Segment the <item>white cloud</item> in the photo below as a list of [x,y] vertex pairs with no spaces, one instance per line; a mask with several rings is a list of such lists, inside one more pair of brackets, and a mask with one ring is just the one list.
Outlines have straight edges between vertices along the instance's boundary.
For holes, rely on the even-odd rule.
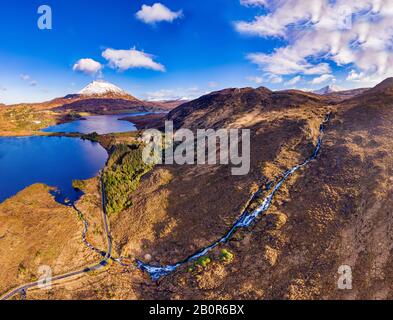
[[156,3],[151,6],[146,5],[142,5],[142,9],[135,14],[137,18],[145,23],[150,24],[154,24],[158,22],[164,21],[169,22],[173,22],[174,20],[183,16],[182,10],[176,12],[172,11],[161,3]]
[[263,6],[267,5],[267,0],[240,0],[241,5],[248,6]]
[[360,83],[367,85],[374,84],[381,81],[381,78],[377,75],[379,74],[368,74],[362,71],[358,72],[354,70],[351,70],[347,76],[346,80],[349,81]]
[[94,60],[89,58],[84,58],[86,59],[81,59],[74,64],[73,69],[75,71],[76,71],[91,75],[94,75],[100,72],[102,68],[102,65],[98,62]]
[[255,82],[257,84],[267,83],[276,84],[282,83],[284,80],[281,76],[267,73],[262,76],[252,76],[246,77],[246,81],[247,80],[251,82]]
[[315,91],[315,89],[307,88],[298,88],[297,90],[303,91],[306,92],[311,92]]
[[272,55],[261,53],[252,53],[247,55],[247,59],[253,63],[257,65],[263,70],[274,74],[283,75],[302,73],[308,75],[322,74],[330,72],[330,66],[326,63],[312,64],[308,62],[305,58],[301,58],[294,56],[294,53],[290,51],[285,48],[279,48]]
[[370,80],[369,77],[366,76],[364,72],[356,72],[355,70],[351,70],[346,79],[349,81],[366,82],[368,82]]
[[219,86],[219,83],[214,81],[210,82],[209,81],[208,86],[211,88],[215,88]]
[[21,74],[20,77],[21,80],[26,81],[30,80],[30,75],[26,74]]
[[291,86],[295,85],[302,80],[302,77],[301,76],[297,76],[293,78],[286,82],[287,85],[293,85]]
[[331,73],[331,66],[346,67],[352,67],[355,73],[362,76],[356,77],[354,73],[348,77],[348,80],[357,81],[361,78],[365,81],[376,82],[393,75],[393,8],[390,0],[334,0],[315,0],[311,1],[297,0],[266,0],[266,14],[256,16],[252,21],[240,21],[235,23],[236,30],[241,33],[256,36],[281,38],[285,44],[277,48],[270,54],[256,52],[248,55],[248,59],[267,72],[284,75],[292,74],[319,75]]
[[142,68],[151,69],[157,71],[165,72],[165,66],[161,64],[154,61],[152,55],[139,51],[135,49],[125,50],[117,50],[109,48],[102,53],[102,55],[105,59],[109,61],[109,65],[113,68],[122,71],[134,68]]
[[32,80],[30,75],[26,74],[21,74],[20,77],[21,80],[25,82],[28,82],[29,86],[34,87],[35,87],[39,84],[38,83],[36,80]]
[[310,83],[311,84],[315,85],[325,83],[325,82],[330,81],[334,79],[334,76],[330,74],[324,74],[320,76],[313,79]]
[[259,76],[250,76],[245,79],[251,82],[255,82],[256,84],[260,84],[264,82],[264,78]]
[[197,98],[202,95],[202,93],[198,87],[189,87],[191,88],[163,89],[152,92],[148,92],[145,96],[147,101],[153,101],[176,100],[192,100]]
[[283,82],[283,78],[281,76],[273,74],[270,74],[266,77],[268,77],[268,82],[270,82],[274,84],[278,84]]

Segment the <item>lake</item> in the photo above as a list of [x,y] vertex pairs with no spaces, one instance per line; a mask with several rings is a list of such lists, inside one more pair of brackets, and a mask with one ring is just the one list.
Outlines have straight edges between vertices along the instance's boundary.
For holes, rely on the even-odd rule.
[[115,133],[124,132],[135,131],[136,127],[131,122],[118,119],[125,117],[145,115],[151,113],[145,112],[142,113],[123,114],[113,115],[102,115],[85,117],[84,120],[79,120],[71,122],[53,126],[46,128],[41,131],[46,132],[79,133],[86,134],[96,132],[99,134]]
[[14,195],[28,186],[37,183],[43,183],[58,189],[53,194],[59,203],[65,203],[67,199],[75,201],[81,197],[82,193],[72,188],[72,180],[77,179],[86,179],[94,177],[105,165],[108,155],[105,149],[100,144],[89,141],[75,138],[61,137],[9,137],[0,139],[0,202]]
[[[72,181],[88,179],[96,176],[105,165],[108,155],[106,151],[100,144],[78,138],[58,137],[8,137],[0,139],[0,203],[32,184],[41,183],[57,188],[52,192],[57,202],[65,204],[74,202],[80,198],[83,193],[72,188]],[[46,128],[43,132],[56,132],[73,133],[77,132],[85,134],[96,132],[100,134],[135,131],[136,127],[130,122],[118,119],[128,116],[137,116],[149,114],[148,112],[127,114],[90,116],[83,119]]]

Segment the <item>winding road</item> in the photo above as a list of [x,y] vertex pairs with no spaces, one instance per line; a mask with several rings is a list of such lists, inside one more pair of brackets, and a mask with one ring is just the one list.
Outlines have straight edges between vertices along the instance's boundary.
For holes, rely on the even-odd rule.
[[[204,256],[219,245],[227,242],[233,235],[239,229],[251,226],[261,214],[265,213],[270,207],[275,195],[280,189],[284,182],[297,171],[308,164],[318,156],[322,145],[322,140],[326,124],[330,119],[331,113],[328,113],[321,124],[317,144],[312,155],[303,162],[297,165],[285,172],[275,185],[271,184],[267,188],[270,192],[265,198],[263,202],[258,208],[251,212],[245,210],[239,218],[225,235],[209,246],[202,249],[185,259],[172,265],[160,266],[149,265],[139,260],[135,261],[139,269],[149,274],[152,280],[156,281],[174,272],[181,266]],[[111,257],[112,253],[112,240],[106,209],[105,185],[104,185],[101,170],[100,175],[102,206],[102,219],[107,241],[107,251],[105,252],[95,248],[86,240],[86,236],[88,225],[87,221],[83,217],[82,212],[73,205],[74,209],[81,215],[85,228],[83,234],[83,241],[89,248],[103,255],[104,259],[96,265],[90,266],[83,269],[57,276],[50,279],[52,283],[84,274],[93,271],[99,270],[105,267],[110,259],[114,260],[124,266],[128,267],[133,266],[122,263],[122,258],[115,259]],[[6,300],[11,298],[18,293],[24,295],[30,289],[42,285],[39,281],[22,285],[1,297],[0,300]],[[249,202],[261,193],[261,188],[252,196]]]
[[[108,263],[111,258],[112,250],[112,242],[106,209],[105,187],[103,181],[102,176],[102,172],[100,172],[100,177],[102,205],[102,219],[105,232],[107,240],[107,250],[104,259],[98,263],[94,265],[86,267],[82,269],[56,276],[49,279],[51,283],[71,278],[104,268]],[[0,300],[7,300],[18,294],[25,295],[28,290],[43,285],[42,280],[38,281],[25,284],[20,286],[12,290],[1,297]],[[85,229],[83,235],[83,240],[89,247],[95,251],[102,252],[97,249],[93,247],[86,241],[85,237],[87,230],[87,221],[83,219]],[[73,207],[79,214],[83,216],[80,210],[79,211],[74,204]]]

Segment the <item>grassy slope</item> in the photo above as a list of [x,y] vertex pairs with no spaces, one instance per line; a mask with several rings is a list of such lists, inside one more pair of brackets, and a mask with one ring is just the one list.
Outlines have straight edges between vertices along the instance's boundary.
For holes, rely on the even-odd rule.
[[[321,154],[318,159],[292,177],[277,195],[269,214],[250,230],[241,231],[225,246],[233,255],[232,262],[221,261],[221,248],[209,254],[210,263],[189,272],[187,267],[166,278],[157,286],[136,270],[114,268],[107,277],[97,277],[95,284],[79,283],[72,297],[87,298],[99,298],[212,299],[260,299],[391,298],[393,293],[391,243],[392,217],[391,213],[392,199],[391,177],[393,170],[391,141],[393,137],[390,106],[368,107],[360,105],[338,106],[327,129]],[[115,247],[121,254],[147,259],[147,254],[152,256],[152,263],[165,263],[177,261],[221,236],[235,219],[260,177],[273,178],[308,155],[313,149],[309,142],[315,140],[318,124],[322,117],[305,110],[296,110],[297,113],[265,114],[257,124],[255,117],[249,120],[253,127],[253,149],[252,174],[236,181],[225,173],[225,168],[207,167],[158,167],[142,179],[141,185],[130,198],[134,204],[111,219]],[[337,269],[342,264],[352,265],[354,277],[354,290],[348,291],[337,290]],[[55,295],[63,297],[59,290]]]
[[97,260],[96,256],[89,251],[81,241],[83,227],[74,210],[56,203],[50,195],[48,187],[37,183],[25,189],[12,198],[0,204],[0,264],[3,270],[0,274],[0,294],[18,285],[35,280],[39,276],[38,268],[43,265],[51,266],[54,275],[80,268],[87,264]]
[[[391,212],[393,191],[391,185],[393,169],[391,141],[393,137],[390,98],[380,104],[358,102],[334,107],[334,116],[327,129],[321,153],[318,159],[292,177],[277,195],[269,212],[255,227],[238,233],[225,247],[233,254],[231,262],[222,261],[219,249],[208,255],[212,262],[189,273],[185,267],[158,284],[154,284],[137,270],[113,266],[109,274],[96,276],[93,281],[83,281],[75,285],[71,294],[73,298],[231,299],[257,299],[392,298],[392,224],[393,218]],[[301,161],[312,152],[320,121],[327,110],[323,108],[296,108],[287,110],[260,112],[256,110],[238,116],[231,125],[251,128],[253,132],[252,155],[252,173],[248,176],[236,178],[229,176],[227,167],[157,167],[142,179],[140,187],[129,197],[134,205],[111,217],[112,232],[116,249],[120,254],[147,259],[150,254],[152,263],[167,263],[177,261],[221,236],[236,218],[256,185],[275,178],[286,169]],[[354,290],[348,291],[337,290],[337,269],[342,264],[352,265],[354,275]],[[54,297],[65,298],[64,291],[54,289]]]

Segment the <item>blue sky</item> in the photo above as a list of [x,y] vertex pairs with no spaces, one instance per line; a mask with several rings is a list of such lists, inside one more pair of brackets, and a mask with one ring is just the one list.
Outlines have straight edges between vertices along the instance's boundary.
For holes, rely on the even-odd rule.
[[[76,92],[96,78],[102,78],[119,86],[137,97],[150,99],[188,97],[195,97],[207,92],[227,87],[264,86],[274,89],[293,87],[304,88],[318,88],[331,82],[344,87],[360,86],[360,80],[367,84],[374,80],[372,70],[367,70],[366,55],[359,64],[347,57],[344,44],[337,50],[328,52],[310,51],[304,53],[296,47],[302,44],[295,41],[307,41],[307,35],[294,33],[293,25],[300,24],[298,15],[284,25],[280,25],[280,11],[285,6],[302,6],[299,0],[282,0],[283,7],[278,9],[271,0],[211,0],[207,1],[183,0],[142,1],[136,0],[44,0],[15,0],[2,3],[0,14],[0,102],[7,103],[41,101]],[[53,30],[41,30],[37,27],[38,7],[45,3],[52,8]],[[81,64],[76,67],[81,58],[98,63],[100,70],[95,72]],[[161,3],[168,12],[152,7],[155,3]],[[355,30],[343,30],[341,34],[360,33]],[[309,6],[298,7],[308,16]],[[321,31],[317,22],[310,31]],[[328,5],[332,1],[317,0],[322,5]],[[365,5],[372,0],[358,0]],[[300,30],[307,30],[307,26],[301,26]],[[287,60],[291,62],[290,67],[286,65]]]

